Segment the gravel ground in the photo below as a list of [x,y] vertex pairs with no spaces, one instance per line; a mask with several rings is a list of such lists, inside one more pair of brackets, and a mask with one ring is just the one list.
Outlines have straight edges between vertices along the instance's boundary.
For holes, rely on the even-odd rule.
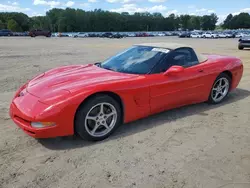
[[[237,39],[180,39],[172,37],[106,39],[41,38],[0,38],[0,183],[0,187],[13,188],[38,188],[63,187],[90,188],[133,187],[150,188],[250,188],[250,72],[250,54],[248,50],[241,51],[237,50]],[[148,42],[177,42],[191,44],[201,52],[239,56],[244,62],[244,75],[238,88],[230,94],[228,98],[223,104],[214,106],[206,104],[199,104],[172,110],[141,120],[121,126],[109,139],[96,143],[86,142],[74,137],[67,137],[39,140],[33,139],[21,131],[9,118],[8,111],[10,101],[16,89],[30,78],[49,69],[63,65],[92,63],[101,61],[132,44]]]

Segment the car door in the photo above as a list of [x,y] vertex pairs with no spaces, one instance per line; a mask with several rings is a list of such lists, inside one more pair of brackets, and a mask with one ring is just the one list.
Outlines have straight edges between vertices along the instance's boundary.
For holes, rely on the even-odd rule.
[[[205,75],[203,65],[198,63],[198,59],[195,53],[192,48],[180,48],[173,51],[160,66],[164,66],[158,70],[159,73],[153,75],[153,82],[150,88],[150,105],[152,113],[156,113],[160,111],[177,107],[193,103],[200,102],[204,99],[204,94],[203,90],[205,86]],[[174,65],[180,66],[184,67],[184,71],[179,74],[165,76],[164,72]]]

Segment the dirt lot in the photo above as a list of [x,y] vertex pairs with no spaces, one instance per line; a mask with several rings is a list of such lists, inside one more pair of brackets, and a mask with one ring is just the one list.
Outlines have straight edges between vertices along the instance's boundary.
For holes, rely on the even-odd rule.
[[[104,188],[108,187],[179,188],[250,188],[250,72],[250,51],[237,51],[237,39],[220,39],[216,40],[196,39],[180,39],[172,37],[157,37],[153,38],[98,39],[44,38],[0,38],[0,187],[18,187],[22,188],[55,187]],[[101,61],[132,44],[149,41],[156,42],[178,42],[190,44],[198,48],[200,52],[233,55],[241,58],[244,63],[244,76],[237,90],[233,92],[223,104],[214,106],[206,104],[200,104],[173,110],[125,125],[121,126],[115,134],[103,142],[93,143],[86,142],[74,137],[68,137],[43,140],[36,140],[26,135],[9,119],[8,112],[9,103],[15,91],[19,86],[32,77],[51,68],[64,65],[91,63]]]

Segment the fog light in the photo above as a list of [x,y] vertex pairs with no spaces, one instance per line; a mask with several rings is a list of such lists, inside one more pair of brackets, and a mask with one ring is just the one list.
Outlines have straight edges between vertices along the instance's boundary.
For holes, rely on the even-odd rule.
[[31,126],[37,128],[41,128],[53,126],[56,124],[53,122],[31,122]]

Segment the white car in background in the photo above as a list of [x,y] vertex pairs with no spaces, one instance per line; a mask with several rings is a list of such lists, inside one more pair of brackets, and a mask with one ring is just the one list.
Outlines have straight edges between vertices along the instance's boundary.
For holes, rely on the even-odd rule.
[[228,38],[228,35],[225,33],[218,33],[218,37],[221,38]]
[[77,33],[71,36],[74,38],[83,38],[88,37],[88,33],[80,32],[78,33]]
[[218,38],[218,34],[217,34],[210,32],[206,32],[202,34],[202,37],[205,38]]
[[202,38],[202,35],[199,33],[191,33],[190,37],[193,38]]
[[236,36],[236,38],[249,37],[250,35],[250,34],[244,33],[237,33]]
[[158,33],[157,36],[165,36],[165,34],[163,33]]

